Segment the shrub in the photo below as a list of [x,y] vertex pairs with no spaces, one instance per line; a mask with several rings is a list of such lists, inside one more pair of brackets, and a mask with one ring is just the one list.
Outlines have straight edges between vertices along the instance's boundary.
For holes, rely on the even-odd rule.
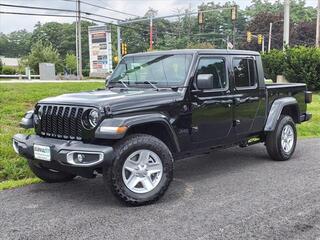
[[273,49],[275,50],[271,50],[270,53],[262,54],[262,58],[265,75],[265,77],[268,79],[272,79],[275,83],[276,79],[276,76],[279,75],[283,75],[285,66],[284,67],[285,56],[284,52],[279,50]]
[[75,55],[71,53],[67,53],[66,57],[65,58],[65,66],[69,72],[69,73],[73,74],[76,73],[77,67],[77,60]]
[[269,53],[262,55],[262,59],[266,78],[270,78],[275,81],[277,75],[284,75],[289,82],[306,83],[309,90],[320,90],[320,48],[309,47],[299,46],[301,47],[288,48],[284,51],[278,50],[273,50]]
[[16,67],[8,66],[3,66],[2,69],[2,74],[9,75],[13,75],[18,73],[18,69]]
[[320,48],[310,48],[301,46],[299,47],[286,49],[285,54],[285,67],[284,74],[287,79],[291,82],[306,83],[309,89],[314,90],[320,90]]

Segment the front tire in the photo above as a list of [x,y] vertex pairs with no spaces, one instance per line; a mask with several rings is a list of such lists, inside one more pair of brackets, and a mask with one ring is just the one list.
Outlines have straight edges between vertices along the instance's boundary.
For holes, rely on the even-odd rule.
[[73,180],[74,177],[76,177],[76,175],[71,174],[63,172],[53,170],[37,165],[30,160],[28,158],[28,164],[32,172],[39,178],[44,181],[48,183],[67,182]]
[[293,120],[290,116],[285,115],[281,115],[276,126],[275,130],[267,134],[266,141],[266,147],[269,155],[273,160],[280,161],[285,161],[290,159],[293,154],[295,150],[297,139],[297,133],[295,124]]
[[122,140],[114,146],[116,157],[112,166],[108,168],[104,168],[103,175],[106,184],[110,186],[114,195],[123,202],[129,205],[141,205],[153,203],[163,196],[173,178],[173,160],[172,155],[168,147],[159,139],[150,135],[142,134],[133,134]]

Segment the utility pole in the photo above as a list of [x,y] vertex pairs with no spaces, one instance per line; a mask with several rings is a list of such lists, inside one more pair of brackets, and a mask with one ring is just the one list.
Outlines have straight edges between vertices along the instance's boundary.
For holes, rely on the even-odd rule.
[[118,57],[118,61],[119,63],[122,57],[121,50],[121,41],[122,43],[121,34],[121,27],[119,26],[117,26],[117,51]]
[[273,24],[274,23],[270,22],[269,31],[268,46],[268,54],[271,50],[271,46],[272,36],[272,28]]
[[263,34],[262,39],[262,52],[264,55],[265,51],[265,38]]
[[81,39],[81,15],[80,4],[80,0],[77,0],[77,22],[76,26],[77,30],[77,36],[78,60],[78,69],[77,76],[79,80],[82,79],[82,56]]
[[153,18],[150,14],[150,50],[154,49],[153,48]]
[[78,5],[76,1],[76,20],[75,24],[76,32],[75,38],[76,36],[76,63],[77,75],[77,79],[79,75],[79,60],[78,62],[79,56],[78,40],[78,27],[77,22],[78,18],[77,20],[78,12]]
[[320,0],[318,0],[317,13],[317,17],[316,32],[316,47],[320,47]]
[[286,46],[289,45],[289,38],[290,20],[290,0],[284,0],[284,22],[283,39],[283,48],[284,50]]

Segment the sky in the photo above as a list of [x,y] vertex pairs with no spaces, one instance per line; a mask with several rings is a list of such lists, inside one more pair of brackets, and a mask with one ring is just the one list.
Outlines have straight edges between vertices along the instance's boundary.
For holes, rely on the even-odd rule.
[[[211,0],[82,0],[82,1],[103,6],[136,15],[143,16],[150,7],[158,11],[158,16],[163,16],[177,13],[179,9],[191,8],[192,10],[196,10],[197,6],[204,2],[204,3],[213,1]],[[1,14],[0,12],[0,32],[7,33],[18,30],[25,29],[28,31],[32,31],[36,23],[40,21],[42,23],[53,21],[62,22],[71,22],[75,20],[72,18],[68,18],[40,16],[31,16],[11,15]],[[19,5],[66,9],[75,10],[75,2],[68,0],[0,0],[0,3],[5,4]],[[98,9],[94,7],[86,5],[81,5],[83,11],[92,12],[106,16],[122,19],[125,19],[131,16],[112,12],[102,9]],[[10,11],[36,13],[49,13],[45,10],[36,10],[16,8],[12,8],[0,6],[0,11]],[[244,8],[250,4],[251,0],[234,0],[241,8]],[[306,0],[306,4],[309,6],[316,6],[317,0]],[[214,2],[223,4],[228,0],[215,0]],[[94,17],[94,18],[106,21],[104,18]],[[56,13],[51,11],[50,11],[50,13]]]

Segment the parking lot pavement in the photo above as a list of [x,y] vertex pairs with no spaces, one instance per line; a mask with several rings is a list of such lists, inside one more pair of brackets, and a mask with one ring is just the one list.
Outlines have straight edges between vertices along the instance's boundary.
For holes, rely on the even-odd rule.
[[161,239],[309,239],[320,239],[320,139],[308,139],[298,141],[297,151],[291,161],[283,162],[270,161],[262,144],[242,149],[236,148],[218,151],[212,154],[178,161],[175,166],[175,178],[165,196],[158,202],[152,205],[139,207],[127,207],[120,204],[103,185],[101,176],[93,180],[79,179],[65,184],[49,184],[43,183],[0,192],[0,239],[7,239]]

